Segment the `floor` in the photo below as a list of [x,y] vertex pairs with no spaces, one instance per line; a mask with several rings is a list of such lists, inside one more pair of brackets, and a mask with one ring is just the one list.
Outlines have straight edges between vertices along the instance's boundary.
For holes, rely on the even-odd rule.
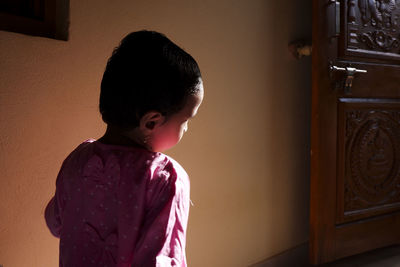
[[373,251],[358,255],[339,260],[333,263],[320,265],[326,267],[383,267],[400,267],[400,246],[393,246],[388,248],[378,249]]
[[[359,255],[353,256],[330,263],[319,265],[317,267],[400,267],[400,245],[398,245],[372,251]],[[250,266],[253,267],[313,267],[308,262],[308,244],[306,243],[291,250],[273,257],[263,262]]]

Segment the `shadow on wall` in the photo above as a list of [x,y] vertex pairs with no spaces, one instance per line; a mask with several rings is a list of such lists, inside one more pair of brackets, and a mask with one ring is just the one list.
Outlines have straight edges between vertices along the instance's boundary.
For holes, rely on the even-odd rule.
[[[266,151],[272,154],[267,158],[271,159],[269,176],[275,180],[273,185],[267,189],[270,203],[280,203],[279,211],[277,211],[273,222],[267,225],[272,228],[267,232],[274,234],[268,238],[272,240],[281,240],[281,252],[308,242],[309,226],[310,148],[311,106],[311,56],[297,60],[288,52],[288,44],[295,40],[303,39],[311,42],[311,36],[312,0],[300,1],[292,1],[286,0],[274,2],[276,15],[274,19],[276,25],[274,35],[271,39],[274,51],[272,61],[274,67],[273,88],[270,94],[268,105],[270,109],[268,114],[270,122],[275,122],[270,128],[270,138]],[[279,226],[283,222],[288,226],[283,233]],[[274,265],[259,265],[263,266],[276,266]],[[299,265],[286,265],[290,267]]]

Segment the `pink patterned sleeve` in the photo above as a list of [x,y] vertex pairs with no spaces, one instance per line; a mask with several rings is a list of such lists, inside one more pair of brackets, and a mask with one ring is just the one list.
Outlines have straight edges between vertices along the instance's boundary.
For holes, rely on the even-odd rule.
[[56,203],[55,197],[53,197],[49,202],[45,210],[45,217],[46,223],[51,232],[54,236],[59,238],[60,237],[61,227],[61,222],[59,214],[59,209],[57,204]]
[[173,266],[186,267],[185,247],[186,241],[186,229],[188,220],[189,206],[190,201],[189,196],[190,187],[188,178],[186,173],[176,162],[175,164],[170,161],[162,170],[155,170],[155,176],[149,184],[148,193],[148,209],[142,234],[137,244],[135,251],[134,266],[143,266],[166,267]]
[[[55,195],[49,202],[46,207],[45,212],[45,217],[46,223],[50,231],[54,236],[59,238],[60,236],[61,231],[62,227],[62,218],[61,216],[62,212],[61,212],[65,202],[65,197],[61,186],[56,186],[56,191]],[[62,167],[58,175],[56,184],[59,184],[61,179],[63,169]]]
[[[60,238],[61,230],[62,229],[63,215],[62,217],[64,207],[67,199],[67,195],[65,185],[65,177],[69,176],[67,165],[70,163],[72,156],[74,152],[72,152],[64,161],[57,176],[56,181],[56,190],[55,194],[51,200],[50,200],[45,209],[45,220],[48,227],[50,231],[55,237]],[[79,149],[82,145],[78,147]]]

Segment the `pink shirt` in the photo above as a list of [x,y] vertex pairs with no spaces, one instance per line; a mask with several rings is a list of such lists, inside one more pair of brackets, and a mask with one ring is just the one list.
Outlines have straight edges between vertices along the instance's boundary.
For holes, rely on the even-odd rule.
[[123,267],[128,266],[155,266],[160,267],[175,266],[186,267],[185,242],[190,200],[189,195],[190,188],[188,175],[177,162],[162,153],[152,152],[139,148],[102,144],[92,139],[80,144],[65,160],[57,177],[55,195],[48,204],[45,211],[46,222],[52,234],[60,239],[60,253],[59,258],[60,266],[66,267],[113,266]]

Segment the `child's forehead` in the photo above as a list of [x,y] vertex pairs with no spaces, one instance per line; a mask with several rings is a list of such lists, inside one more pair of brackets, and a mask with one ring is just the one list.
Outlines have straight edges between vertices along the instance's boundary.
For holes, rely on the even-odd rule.
[[202,102],[203,98],[203,92],[201,91],[197,91],[196,94],[191,95],[188,97],[186,105],[184,109],[185,112],[188,117],[193,117],[196,115],[199,108]]

